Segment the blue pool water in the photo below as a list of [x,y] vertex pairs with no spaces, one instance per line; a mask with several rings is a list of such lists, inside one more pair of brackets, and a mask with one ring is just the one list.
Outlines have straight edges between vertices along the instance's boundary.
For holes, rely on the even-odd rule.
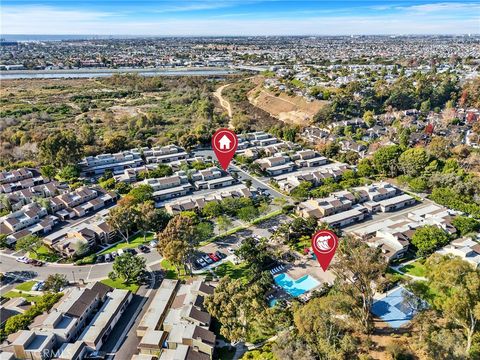
[[306,275],[296,280],[295,280],[285,273],[283,273],[274,277],[274,281],[286,291],[286,292],[295,297],[299,296],[308,291],[316,287],[320,284],[316,279],[309,275]]
[[274,307],[278,301],[278,300],[274,298],[275,299],[271,299],[269,302],[269,307]]

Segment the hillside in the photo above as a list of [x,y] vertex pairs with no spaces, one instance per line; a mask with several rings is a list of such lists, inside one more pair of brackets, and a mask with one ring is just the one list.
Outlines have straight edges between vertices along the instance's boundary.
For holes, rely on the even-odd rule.
[[290,96],[283,92],[277,95],[263,87],[263,79],[256,78],[257,86],[248,93],[248,99],[251,104],[265,111],[271,115],[286,123],[305,126],[310,124],[314,116],[327,102],[318,100],[308,101],[304,98],[300,96]]

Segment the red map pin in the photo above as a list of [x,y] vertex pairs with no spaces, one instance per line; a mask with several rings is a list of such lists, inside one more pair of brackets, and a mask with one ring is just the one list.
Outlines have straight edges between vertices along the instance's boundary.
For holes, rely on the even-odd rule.
[[338,237],[332,231],[328,230],[320,230],[313,235],[312,240],[312,248],[321,267],[325,271],[327,270],[332,259],[336,251],[338,244]]
[[212,138],[212,147],[219,162],[224,170],[226,170],[229,164],[235,153],[238,146],[238,140],[236,135],[232,130],[222,128],[215,132]]

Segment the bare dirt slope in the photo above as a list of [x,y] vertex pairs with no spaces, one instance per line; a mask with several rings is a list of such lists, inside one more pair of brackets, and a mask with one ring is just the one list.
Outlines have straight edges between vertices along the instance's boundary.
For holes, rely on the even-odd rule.
[[290,123],[296,125],[305,126],[310,124],[314,116],[326,103],[326,101],[315,100],[310,102],[300,96],[290,96],[283,92],[278,96],[268,90],[263,88],[263,79],[256,79],[258,85],[248,93],[248,98],[251,104],[262,109],[271,115],[286,123]]

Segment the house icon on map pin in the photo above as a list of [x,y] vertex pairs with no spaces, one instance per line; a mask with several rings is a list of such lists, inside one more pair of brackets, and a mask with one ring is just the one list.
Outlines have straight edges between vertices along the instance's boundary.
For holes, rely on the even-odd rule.
[[225,135],[223,135],[223,137],[218,141],[220,146],[220,150],[228,150],[230,149],[230,145],[232,141]]

